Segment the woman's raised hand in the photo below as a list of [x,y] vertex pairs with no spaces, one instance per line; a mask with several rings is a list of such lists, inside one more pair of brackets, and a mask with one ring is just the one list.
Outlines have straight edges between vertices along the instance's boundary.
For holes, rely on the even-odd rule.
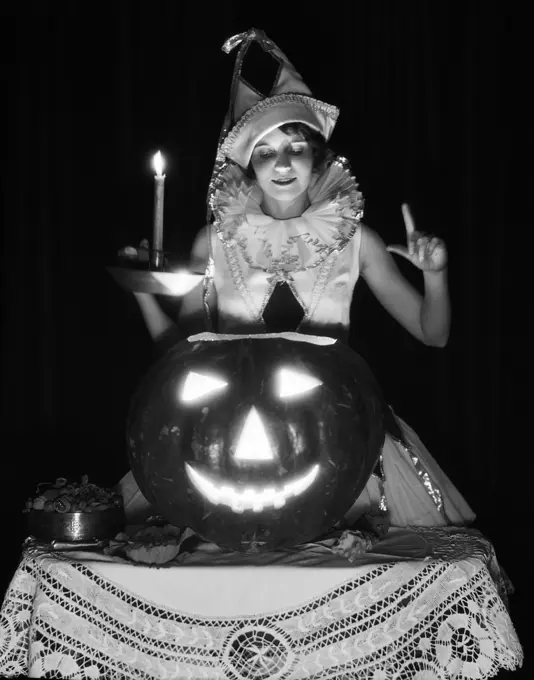
[[408,205],[403,203],[401,207],[406,229],[407,241],[407,247],[399,245],[387,246],[388,252],[394,253],[400,255],[409,261],[420,270],[430,272],[437,272],[442,270],[447,266],[448,260],[448,255],[445,243],[442,239],[432,235],[417,231]]

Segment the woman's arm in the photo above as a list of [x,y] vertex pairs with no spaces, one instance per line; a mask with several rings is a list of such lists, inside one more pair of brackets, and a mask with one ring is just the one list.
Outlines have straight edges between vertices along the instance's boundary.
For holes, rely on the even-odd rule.
[[[148,330],[153,340],[158,341],[173,328],[177,325],[163,310],[153,295],[145,293],[134,293]],[[204,330],[203,287],[203,281],[181,298],[178,325],[188,335]],[[204,227],[197,236],[193,245],[190,260],[190,272],[195,273],[204,273],[208,262],[209,252],[208,240],[209,236],[209,227]]]
[[[409,332],[416,338],[427,345],[444,348],[448,341],[450,325],[450,304],[447,279],[447,255],[445,245],[442,241],[434,237],[421,234],[413,229],[413,223],[407,207],[403,207],[408,239],[408,247],[394,246],[387,248],[381,238],[372,230],[362,225],[362,238],[360,252],[360,259],[362,275],[375,296],[387,311]],[[424,285],[424,297],[402,276],[390,253],[394,252],[403,256],[423,271]]]
[[139,305],[142,315],[152,340],[157,341],[163,337],[175,324],[163,310],[157,301],[154,295],[146,293],[140,293],[134,292],[135,299]]
[[[204,283],[203,279],[200,283],[182,298],[178,318],[178,323],[180,327],[184,329],[186,336],[202,332],[206,330],[206,321],[203,297],[204,295]],[[190,263],[190,272],[195,273],[204,274],[207,268],[210,254],[209,242],[211,226],[207,225],[198,234],[193,245]],[[216,293],[212,286],[210,297],[210,308],[216,309]]]

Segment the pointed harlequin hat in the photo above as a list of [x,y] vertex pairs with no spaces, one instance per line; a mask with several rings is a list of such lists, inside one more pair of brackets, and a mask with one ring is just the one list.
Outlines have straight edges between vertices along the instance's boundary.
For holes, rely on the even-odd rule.
[[[243,168],[248,167],[254,146],[262,137],[281,125],[289,123],[304,123],[321,134],[326,140],[330,138],[340,112],[337,108],[314,98],[300,75],[279,48],[260,30],[253,28],[229,39],[222,48],[227,54],[239,46],[234,69],[230,97],[230,104],[220,137],[217,158],[218,164],[228,159],[237,163]],[[264,57],[272,71],[274,65],[275,76],[268,92],[262,92],[256,83],[249,82],[243,77],[242,72],[248,50],[253,42],[257,42],[265,53]]]

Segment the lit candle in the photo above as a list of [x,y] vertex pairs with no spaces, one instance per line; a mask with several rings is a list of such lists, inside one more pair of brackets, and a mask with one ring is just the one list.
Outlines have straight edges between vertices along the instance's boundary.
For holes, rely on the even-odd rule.
[[155,171],[155,193],[154,210],[153,233],[151,264],[156,269],[161,269],[163,262],[163,220],[165,175],[163,173],[163,158],[159,150],[153,157],[153,167]]

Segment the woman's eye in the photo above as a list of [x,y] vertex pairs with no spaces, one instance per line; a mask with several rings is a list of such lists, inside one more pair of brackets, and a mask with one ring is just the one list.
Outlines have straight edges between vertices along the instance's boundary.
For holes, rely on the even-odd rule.
[[[271,159],[275,157],[278,153],[273,149],[261,148],[256,150],[256,157],[262,160]],[[289,146],[285,152],[296,156],[301,155],[304,153],[306,147],[303,145],[296,146]]]

